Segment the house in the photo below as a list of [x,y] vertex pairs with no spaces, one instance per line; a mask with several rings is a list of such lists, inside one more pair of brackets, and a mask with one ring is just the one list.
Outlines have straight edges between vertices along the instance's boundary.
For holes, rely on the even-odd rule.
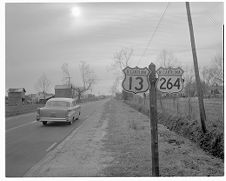
[[20,105],[24,103],[25,101],[25,94],[26,90],[23,88],[12,88],[8,89],[8,104],[11,105]]
[[27,96],[27,100],[31,101],[32,105],[33,104],[38,102],[37,98],[37,94],[30,94],[28,95]]
[[56,85],[55,88],[55,97],[63,97],[70,98],[74,98],[75,94],[75,87],[71,84],[67,84],[69,85]]
[[211,96],[223,96],[224,90],[223,86],[221,85],[215,84],[215,85],[210,87],[210,92]]

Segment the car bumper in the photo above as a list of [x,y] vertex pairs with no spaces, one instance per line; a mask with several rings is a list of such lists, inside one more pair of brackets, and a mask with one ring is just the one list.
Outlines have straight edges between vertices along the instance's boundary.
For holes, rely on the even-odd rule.
[[42,118],[37,119],[39,118],[35,119],[39,122],[47,121],[50,122],[69,122],[70,120],[71,119],[62,118],[58,118],[44,117],[40,117]]

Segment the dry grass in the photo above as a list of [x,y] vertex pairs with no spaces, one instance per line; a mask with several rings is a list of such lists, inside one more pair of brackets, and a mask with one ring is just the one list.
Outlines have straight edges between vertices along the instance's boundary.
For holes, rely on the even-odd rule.
[[104,112],[102,119],[109,118],[108,134],[106,139],[104,143],[104,146],[107,151],[111,152],[114,159],[110,166],[103,170],[103,175],[119,177],[144,176],[151,176],[151,172],[150,168],[151,164],[150,145],[150,139],[149,141],[150,136],[148,122],[139,120],[137,120],[133,117],[134,113],[129,114],[125,114],[128,110],[135,112],[130,108],[126,108],[126,106],[117,105],[122,103],[112,100],[110,104],[106,104]]
[[[106,176],[123,177],[138,177],[151,176],[150,129],[149,120],[147,116],[140,114],[135,110],[128,107],[121,101],[112,100],[107,103],[101,119],[109,119],[107,134],[104,140],[104,150],[111,153],[111,156],[114,158],[108,166],[103,170],[102,170],[100,175]],[[160,124],[158,125],[159,145],[159,157],[160,175],[163,176],[222,176],[224,173],[223,163],[220,159],[210,156],[203,151],[195,144],[171,131],[164,126]]]
[[26,104],[24,105],[12,106],[6,105],[5,108],[5,116],[7,117],[23,114],[33,112],[37,110],[37,108],[45,106],[42,104]]
[[[192,98],[189,103],[188,98],[178,98],[176,99],[162,99],[162,104],[158,101],[159,124],[160,123],[166,126],[171,130],[176,132],[181,135],[182,135],[199,144],[201,148],[209,152],[213,155],[222,159],[224,158],[224,135],[223,112],[223,99],[208,99],[204,100],[207,118],[206,125],[208,132],[203,135],[200,124],[199,111],[198,102],[197,98]],[[149,116],[149,108],[148,101],[144,101],[146,102],[145,106],[142,102],[140,105],[140,98],[134,97],[133,99],[126,102],[130,105],[139,111]]]

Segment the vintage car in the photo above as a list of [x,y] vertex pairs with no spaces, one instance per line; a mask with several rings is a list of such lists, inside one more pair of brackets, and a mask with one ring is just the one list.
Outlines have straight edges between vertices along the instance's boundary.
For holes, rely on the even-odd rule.
[[70,124],[72,124],[75,119],[79,119],[79,118],[81,111],[81,106],[76,104],[76,100],[71,98],[51,98],[51,99],[47,101],[45,106],[37,109],[37,113],[36,120],[43,123],[43,125],[46,125],[48,121],[49,122],[66,122]]

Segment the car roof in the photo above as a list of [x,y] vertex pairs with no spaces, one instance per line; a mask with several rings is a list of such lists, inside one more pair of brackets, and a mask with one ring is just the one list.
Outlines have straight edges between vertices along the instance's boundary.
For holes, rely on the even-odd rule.
[[69,98],[65,98],[61,97],[63,98],[52,98],[48,100],[48,102],[55,101],[60,101],[71,102],[75,100],[76,99]]

